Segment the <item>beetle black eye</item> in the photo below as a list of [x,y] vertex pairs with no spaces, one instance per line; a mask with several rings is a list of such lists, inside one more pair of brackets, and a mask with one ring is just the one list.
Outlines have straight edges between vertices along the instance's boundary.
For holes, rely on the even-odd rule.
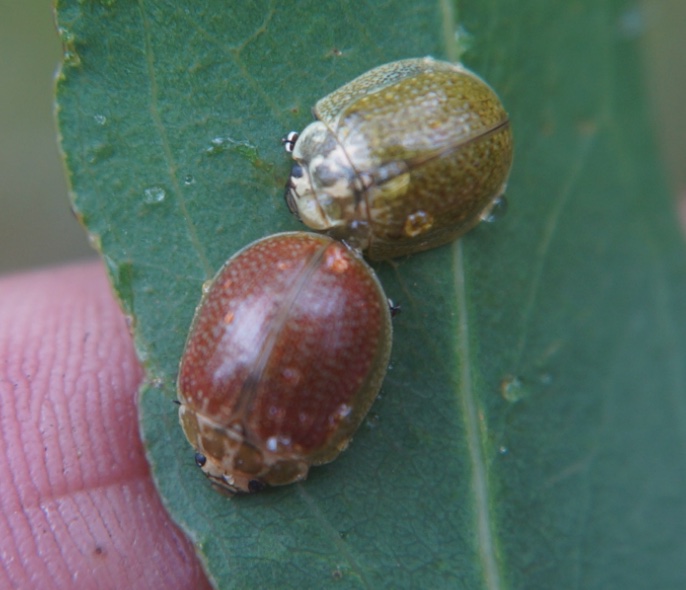
[[250,480],[248,484],[248,489],[250,493],[260,492],[266,488],[266,485],[262,482],[258,480]]
[[196,451],[195,456],[195,462],[197,466],[202,468],[206,463],[206,457],[202,454]]
[[303,175],[303,171],[302,167],[298,164],[294,164],[291,169],[291,177],[294,178],[301,178]]

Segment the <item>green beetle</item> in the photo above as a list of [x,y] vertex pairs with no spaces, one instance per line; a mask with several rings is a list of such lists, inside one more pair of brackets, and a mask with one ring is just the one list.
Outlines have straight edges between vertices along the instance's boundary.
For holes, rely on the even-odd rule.
[[405,255],[439,246],[459,237],[479,222],[503,196],[512,162],[513,142],[509,118],[495,92],[480,78],[460,65],[436,60],[428,57],[394,62],[374,68],[318,101],[314,109],[316,119],[299,134],[292,132],[282,140],[294,160],[285,196],[289,209],[308,226],[344,240],[373,259],[382,259]]

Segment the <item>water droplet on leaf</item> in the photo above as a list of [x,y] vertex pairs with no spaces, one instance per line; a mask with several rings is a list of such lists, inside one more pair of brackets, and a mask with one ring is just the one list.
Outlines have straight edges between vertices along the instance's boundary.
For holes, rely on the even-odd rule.
[[492,223],[501,219],[505,216],[508,208],[508,202],[506,196],[503,194],[496,198],[483,212],[481,216],[482,221],[488,223]]
[[147,204],[156,204],[161,203],[165,200],[166,196],[166,191],[162,188],[158,186],[155,186],[145,189],[144,194],[144,202]]
[[528,396],[530,392],[521,378],[516,376],[508,375],[502,379],[500,386],[502,395],[505,400],[512,403],[518,402]]

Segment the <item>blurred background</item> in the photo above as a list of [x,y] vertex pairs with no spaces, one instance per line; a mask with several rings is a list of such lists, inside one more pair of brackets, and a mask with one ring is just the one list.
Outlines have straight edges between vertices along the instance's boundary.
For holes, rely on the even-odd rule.
[[[70,212],[67,186],[57,144],[53,110],[53,78],[61,56],[61,47],[55,31],[50,0],[0,0],[0,153],[0,274],[31,267],[43,266],[95,255],[89,246],[84,232]],[[680,207],[682,224],[686,227],[686,94],[686,0],[641,0],[623,23],[627,33],[642,37],[647,88],[653,107],[656,135],[661,155],[675,199],[675,212]]]
[[96,255],[88,246],[85,233],[70,212],[66,180],[57,146],[53,109],[53,79],[61,54],[61,46],[55,30],[50,0],[0,0],[0,128],[0,273]]

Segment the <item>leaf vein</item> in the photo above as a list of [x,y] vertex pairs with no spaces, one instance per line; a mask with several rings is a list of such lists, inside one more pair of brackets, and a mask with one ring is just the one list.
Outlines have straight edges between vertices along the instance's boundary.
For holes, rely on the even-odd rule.
[[465,272],[461,242],[457,241],[453,247],[455,287],[458,321],[457,345],[459,372],[459,398],[465,429],[472,475],[472,489],[475,505],[477,542],[479,559],[484,577],[485,587],[491,590],[498,590],[503,587],[502,577],[498,567],[497,554],[497,543],[492,530],[494,526],[489,507],[489,485],[488,470],[485,459],[483,439],[485,428],[485,418],[482,411],[478,408],[471,371],[470,330],[466,300]]
[[150,32],[150,25],[145,8],[145,0],[139,0],[139,8],[143,25],[147,65],[150,81],[150,114],[160,137],[164,154],[169,167],[169,175],[180,210],[193,247],[199,258],[206,277],[210,278],[214,273],[208,259],[194,223],[191,219],[177,176],[177,165],[171,149],[169,139],[158,108],[158,88],[155,70],[155,61]]

